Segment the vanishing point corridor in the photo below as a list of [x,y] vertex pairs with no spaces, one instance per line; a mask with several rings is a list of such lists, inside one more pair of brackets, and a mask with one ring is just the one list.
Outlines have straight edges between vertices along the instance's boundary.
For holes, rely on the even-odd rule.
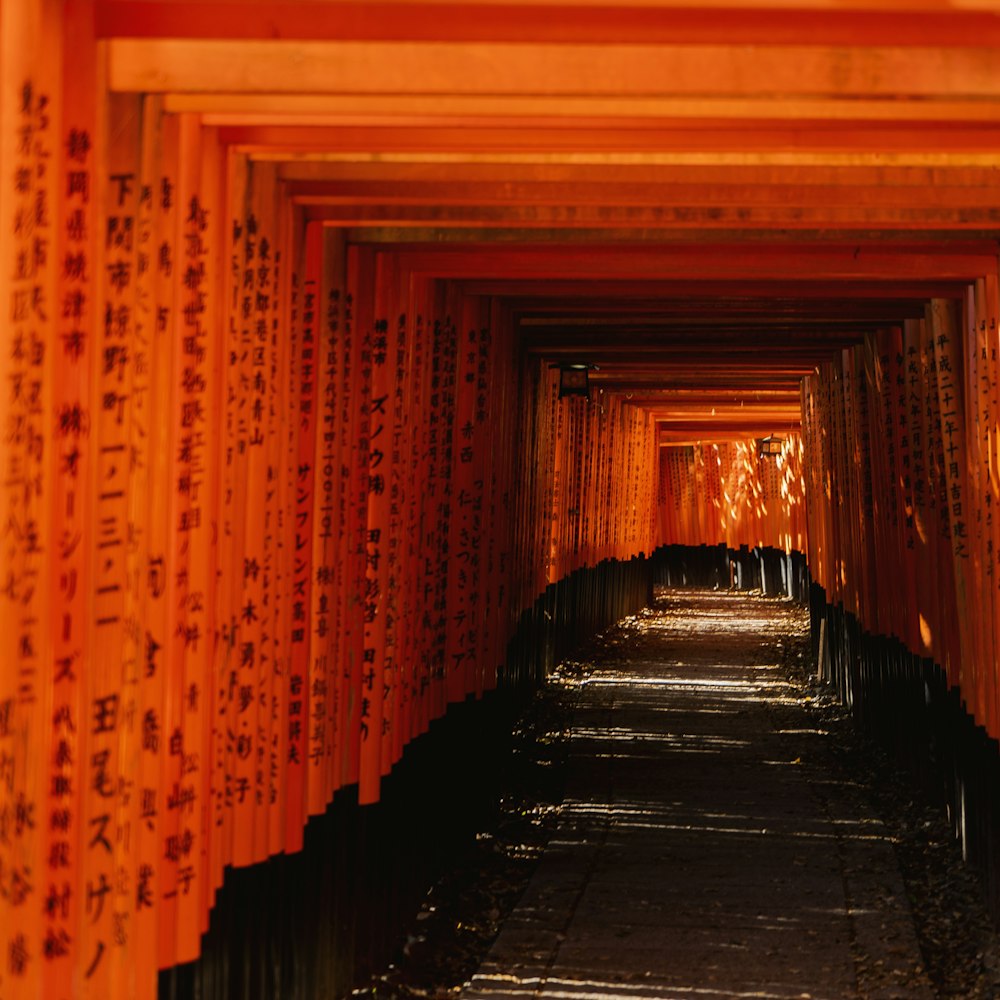
[[[547,852],[493,948],[429,1000],[499,996],[580,997],[991,997],[999,988],[1000,878],[1000,0],[0,0],[0,1000],[342,1000],[375,987],[434,924],[427,899],[499,811],[524,717],[558,679],[576,698],[564,735],[566,787]],[[835,713],[886,756],[831,752],[845,732]],[[616,633],[622,642],[577,673],[574,656]],[[947,952],[975,975],[946,988],[938,971]],[[869,787],[897,796],[906,824],[860,793]],[[950,896],[967,879],[978,911]]]

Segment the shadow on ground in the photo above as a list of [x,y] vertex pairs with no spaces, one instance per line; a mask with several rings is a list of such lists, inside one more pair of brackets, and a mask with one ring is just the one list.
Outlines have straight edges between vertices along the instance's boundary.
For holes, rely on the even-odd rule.
[[[881,755],[858,737],[849,718],[810,676],[807,613],[784,601],[709,592],[669,592],[654,607],[606,632],[574,660],[562,665],[519,725],[493,824],[456,856],[454,868],[430,892],[392,968],[360,992],[379,998],[455,995],[477,971],[475,994],[706,996],[995,996],[996,936],[941,817],[919,801]],[[544,879],[535,869],[547,842]],[[502,949],[488,953],[502,925]]]

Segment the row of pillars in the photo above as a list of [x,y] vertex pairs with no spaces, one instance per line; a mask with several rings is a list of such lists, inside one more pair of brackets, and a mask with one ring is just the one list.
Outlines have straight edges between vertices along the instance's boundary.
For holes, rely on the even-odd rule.
[[730,549],[723,545],[665,546],[657,552],[655,577],[657,585],[755,591],[773,597],[790,599],[809,606],[812,656],[818,679],[831,686],[842,704],[849,709],[859,729],[884,749],[899,770],[900,778],[945,812],[967,864],[977,876],[993,920],[1000,925],[1000,746],[973,717],[957,686],[950,684],[945,670],[932,659],[912,653],[898,638],[871,633],[841,603],[831,603],[827,590],[812,580],[804,555],[765,547]]
[[829,602],[825,589],[813,583],[810,592],[812,650],[820,678],[835,688],[841,702],[849,708],[859,728],[886,751],[900,771],[901,781],[912,783],[930,801],[944,809],[966,862],[978,877],[993,920],[1000,925],[1000,746],[972,716],[958,688],[949,684],[945,670],[931,659],[912,653],[898,638],[868,633],[853,613]]
[[317,996],[343,996],[392,962],[426,891],[455,855],[496,812],[496,797],[516,716],[552,669],[594,633],[651,603],[658,586],[750,591],[809,606],[813,658],[822,680],[831,685],[863,731],[882,744],[900,768],[900,775],[946,809],[967,860],[980,877],[994,919],[1000,920],[1000,856],[995,848],[1000,827],[1000,755],[998,747],[972,719],[940,667],[909,652],[898,640],[866,633],[855,616],[830,603],[822,587],[812,582],[803,555],[769,548],[732,549],[722,546],[663,546],[654,555],[582,569],[549,586],[520,620],[496,689],[482,700],[455,704],[415,744],[387,780],[380,803],[359,807],[355,788],[341,789],[326,813],[309,821],[301,854],[276,856],[263,864],[230,873],[217,902],[199,961],[161,973],[159,996],[296,1000]]
[[729,548],[724,542],[717,545],[669,545],[661,547],[657,554],[656,584],[669,587],[687,587],[757,591],[768,597],[783,597],[805,604],[809,598],[809,577],[805,557],[797,551],[788,552],[768,546]]
[[522,614],[494,692],[455,704],[415,741],[386,780],[379,803],[359,806],[356,785],[339,790],[325,813],[309,820],[301,853],[276,855],[261,864],[229,871],[212,912],[199,960],[160,973],[159,998],[167,1000],[196,996],[203,1000],[312,1000],[316,997],[343,997],[393,961],[427,890],[498,809],[497,797],[517,716],[551,670],[589,636],[646,606],[652,599],[654,559],[640,556],[627,560],[606,560],[594,567],[579,569],[551,586]]

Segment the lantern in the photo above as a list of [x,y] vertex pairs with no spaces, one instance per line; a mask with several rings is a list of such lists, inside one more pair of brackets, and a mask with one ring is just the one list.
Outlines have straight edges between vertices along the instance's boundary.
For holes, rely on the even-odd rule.
[[580,396],[589,399],[589,381],[588,374],[591,369],[597,370],[597,365],[577,363],[565,363],[558,366],[560,372],[559,393],[559,399],[568,396]]
[[773,434],[758,440],[758,454],[760,458],[774,458],[782,454],[784,439]]

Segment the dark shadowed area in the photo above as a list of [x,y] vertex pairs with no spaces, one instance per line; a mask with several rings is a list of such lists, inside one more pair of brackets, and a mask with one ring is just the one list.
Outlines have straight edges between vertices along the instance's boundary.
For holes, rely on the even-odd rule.
[[494,823],[456,855],[454,867],[430,892],[392,968],[361,991],[376,998],[541,996],[992,997],[1000,994],[1000,949],[974,880],[965,869],[945,816],[860,733],[827,686],[817,684],[810,661],[807,611],[787,602],[742,593],[661,591],[654,608],[623,621],[558,669],[519,724]]

